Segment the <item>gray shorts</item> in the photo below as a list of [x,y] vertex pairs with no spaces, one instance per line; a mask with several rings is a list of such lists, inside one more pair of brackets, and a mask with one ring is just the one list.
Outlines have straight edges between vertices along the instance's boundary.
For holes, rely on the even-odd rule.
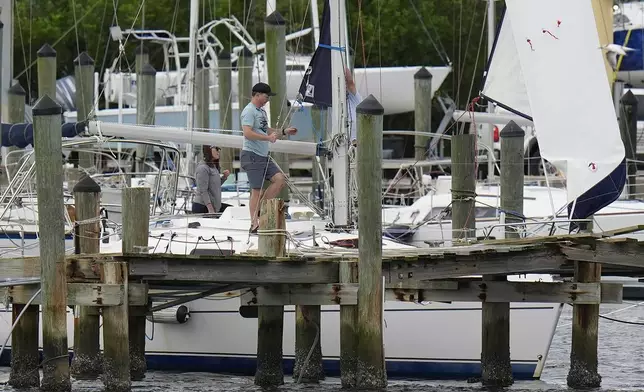
[[281,172],[271,158],[262,156],[250,151],[242,150],[240,154],[240,162],[242,170],[247,173],[249,183],[251,189],[259,189],[263,188],[264,180],[269,180],[276,174]]

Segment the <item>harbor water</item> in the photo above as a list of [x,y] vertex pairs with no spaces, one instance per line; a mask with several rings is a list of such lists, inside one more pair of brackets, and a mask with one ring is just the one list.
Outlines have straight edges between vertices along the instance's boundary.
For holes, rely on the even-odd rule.
[[[644,391],[644,302],[625,301],[618,305],[601,305],[600,314],[613,319],[600,318],[599,326],[599,372],[602,377],[602,388],[594,391]],[[254,378],[204,373],[177,373],[149,371],[144,380],[132,383],[132,390],[138,392],[226,392],[261,391],[252,383]],[[572,306],[565,305],[541,380],[537,381],[518,381],[507,391],[568,391],[566,381],[569,365],[571,338]],[[479,383],[470,383],[462,381],[434,381],[396,380],[390,379],[387,391],[394,392],[435,392],[482,391],[488,390]],[[332,392],[341,391],[340,380],[336,378],[330,378],[318,385],[295,384],[290,375],[285,377],[286,384],[278,389],[283,392],[296,391],[309,391]],[[101,381],[73,381],[73,391],[92,392],[104,390]],[[0,368],[0,377],[3,382],[0,391],[15,391],[5,383],[9,376],[9,368]]]

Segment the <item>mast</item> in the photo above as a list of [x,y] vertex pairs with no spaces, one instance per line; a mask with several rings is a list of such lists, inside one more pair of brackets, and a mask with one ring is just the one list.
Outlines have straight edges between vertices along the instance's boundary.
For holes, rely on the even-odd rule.
[[[186,98],[187,108],[187,124],[186,128],[188,132],[192,132],[194,128],[194,84],[197,49],[197,35],[199,12],[199,0],[191,0],[190,7],[189,46],[189,58],[187,66],[187,94]],[[193,171],[194,158],[193,147],[191,143],[186,143],[185,147],[186,155],[186,165],[182,165],[183,175],[190,175]]]
[[[495,0],[487,0],[488,4],[487,23],[488,59],[491,55],[494,44],[496,32],[495,29]],[[488,135],[485,139],[490,141],[490,147],[487,152],[487,165],[488,169],[487,174],[487,179],[490,183],[494,177],[494,159],[493,148],[494,138],[493,134],[494,124],[490,124],[482,127],[487,128]],[[487,109],[488,113],[493,113],[495,112],[493,104],[489,101]]]
[[333,220],[335,226],[345,226],[349,225],[348,164],[347,154],[348,148],[348,138],[346,114],[346,83],[344,75],[344,67],[350,65],[346,62],[348,58],[346,46],[346,15],[345,0],[330,1],[330,22],[331,44],[332,48],[345,48],[343,51],[331,48],[331,74],[332,98],[331,133],[333,138],[339,140],[333,151],[332,168],[333,172],[334,204]]
[[317,48],[319,44],[320,38],[320,30],[319,17],[317,0],[311,0],[310,4],[311,6],[311,11],[312,27],[314,39],[314,47]]

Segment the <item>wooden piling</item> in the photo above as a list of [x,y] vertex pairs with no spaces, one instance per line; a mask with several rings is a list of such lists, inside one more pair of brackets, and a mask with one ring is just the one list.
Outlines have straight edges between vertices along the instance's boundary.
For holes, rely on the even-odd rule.
[[356,388],[384,388],[387,384],[385,366],[383,332],[383,289],[382,266],[382,207],[381,202],[382,166],[382,140],[384,108],[372,94],[356,107],[358,148],[357,154],[358,202],[359,203],[358,220],[358,229],[360,241],[359,254],[358,325],[358,353]]
[[[283,363],[283,306],[258,306],[258,335],[257,358],[257,370],[255,376],[255,385],[263,387],[275,387],[284,383]],[[271,257],[284,257],[286,237],[284,232],[285,226],[284,201],[276,198],[262,201],[259,228],[258,251],[260,255]]]
[[[425,67],[421,67],[414,75],[414,91],[415,105],[414,110],[415,128],[415,132],[431,133],[431,128],[432,91],[431,89],[432,79],[432,75]],[[429,137],[421,134],[415,134],[415,160],[424,160],[428,159],[427,153]]]
[[[265,18],[265,37],[266,43],[265,52],[266,66],[268,77],[268,83],[276,96],[272,97],[270,103],[270,126],[274,128],[285,128],[290,125],[285,123],[288,112],[286,89],[286,21],[278,11],[275,11]],[[287,176],[289,175],[289,156],[285,153],[278,153],[272,152],[272,157]],[[288,186],[284,186],[277,197],[287,201],[290,199]],[[287,138],[280,133],[277,138]]]
[[[77,112],[77,121],[85,121],[89,119],[94,109],[94,60],[89,56],[87,52],[82,52],[74,61],[75,71]],[[95,166],[94,155],[90,152],[81,152],[79,154],[79,168],[89,169]]]
[[[12,333],[11,338],[11,370],[8,384],[15,388],[39,387],[40,383],[40,372],[33,370],[39,367],[39,312],[41,308],[37,305],[29,305],[25,311],[25,305],[19,304],[12,304],[12,323],[15,323],[20,313],[24,311]],[[24,123],[25,91],[17,81],[8,91],[9,116],[8,123]],[[12,179],[17,169],[15,165],[18,160],[16,154],[7,155],[7,169]],[[7,151],[18,149],[10,146]]]
[[[201,58],[197,56],[196,61],[195,84],[195,118],[194,127],[195,131],[206,132],[210,127],[210,69],[205,66]],[[203,158],[203,151],[199,149],[195,152],[200,162]]]
[[[15,82],[8,91],[8,98],[9,114],[8,123],[25,123],[25,102],[26,92],[18,82]],[[18,168],[19,156],[15,153],[9,155],[9,153],[18,149],[18,147],[12,146],[7,148],[6,165],[6,169],[8,172],[8,177],[13,178]]]
[[321,341],[321,306],[317,305],[296,305],[296,314],[295,359],[293,374],[294,380],[305,383],[317,383],[325,378],[322,358]]
[[[103,307],[103,334],[104,356],[103,382],[107,391],[114,392],[126,392],[131,390],[128,318],[128,274],[127,263],[123,262],[104,263],[104,283],[125,285],[122,305]],[[147,206],[139,206],[139,208],[146,208]]]
[[452,207],[452,239],[455,244],[466,241],[471,241],[476,239],[475,228],[475,201],[476,175],[474,161],[475,151],[476,135],[472,134],[458,134],[452,136],[451,141]]
[[149,63],[149,51],[147,47],[141,42],[134,50],[135,56],[135,72],[137,76],[140,74],[144,65]]
[[[149,211],[150,189],[145,187],[123,189],[122,199],[123,213],[123,227],[122,253],[147,253],[149,225]],[[129,310],[129,351],[131,380],[144,380],[147,367],[145,356],[146,330],[146,314],[149,306],[131,306]]]
[[[62,108],[46,93],[38,100],[33,108],[34,128],[34,144],[36,167],[39,240],[41,271],[43,342],[43,375],[41,391],[71,391],[67,328],[67,291],[65,262],[63,180],[61,132],[60,123]],[[39,61],[39,72],[41,68],[42,61]]]
[[[76,306],[78,313],[74,320],[74,354],[71,366],[71,372],[75,379],[96,379],[102,371],[102,357],[99,344],[100,320],[98,308],[86,306]],[[80,222],[91,220],[89,223],[79,223],[76,231],[78,248],[76,253],[95,254],[100,253],[100,222],[98,218],[100,214],[100,198],[101,188],[90,176],[84,176],[73,188],[75,204],[76,220]]]
[[[573,316],[571,350],[571,362],[566,384],[571,388],[583,389],[600,387],[602,378],[598,371],[598,335],[599,313],[599,304],[573,304]],[[588,262],[574,261],[574,281],[582,283],[592,283],[601,281],[601,270],[602,264]],[[580,224],[580,232],[592,232],[592,222]]]
[[[232,81],[231,56],[229,52],[222,50],[218,56],[218,92],[219,114],[219,127],[228,130],[233,128],[232,97]],[[235,151],[231,148],[222,148],[220,155],[220,165],[223,171],[225,169],[231,170],[233,165]],[[240,114],[244,107],[240,107]]]
[[637,131],[638,99],[630,90],[620,98],[620,131],[625,150],[625,157],[627,160],[627,194],[629,199],[633,199],[637,198],[637,164],[635,161],[637,158]]
[[[358,322],[358,307],[355,305],[346,305],[340,304],[340,364],[341,382],[342,388],[355,388],[357,375],[357,362],[358,332],[357,328]],[[358,283],[358,266],[354,263],[342,262],[339,266],[340,283]]]
[[[155,125],[156,85],[156,71],[154,67],[148,63],[146,63],[140,66],[140,71],[137,75],[137,97],[136,118],[137,124],[144,125]],[[136,150],[136,171],[140,173],[145,171],[145,162],[148,149],[148,145],[137,145]],[[146,56],[142,55],[138,55],[136,60],[144,61]]]
[[[510,352],[510,303],[488,302],[484,300],[482,304],[482,383],[487,386],[504,387],[513,385],[513,379]],[[505,223],[522,223],[523,208],[524,172],[524,130],[511,120],[500,133],[501,143],[501,158],[500,175],[501,197],[500,206],[506,217]],[[520,234],[516,226],[504,228],[506,238],[519,238]],[[483,275],[483,282],[507,281],[507,276]]]
[[246,47],[244,47],[238,57],[238,99],[239,110],[242,111],[251,99],[252,82],[253,60],[253,53]]
[[48,44],[44,44],[37,52],[38,94],[39,98],[47,95],[54,101],[56,101],[56,60],[57,52]]

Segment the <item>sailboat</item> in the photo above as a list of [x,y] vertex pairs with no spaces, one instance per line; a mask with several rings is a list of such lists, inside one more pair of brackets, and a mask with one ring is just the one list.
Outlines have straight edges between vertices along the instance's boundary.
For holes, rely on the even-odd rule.
[[[544,78],[546,69],[556,81],[566,77],[570,68],[548,65],[546,56],[554,53],[558,55],[555,61],[566,63],[583,57],[590,71],[584,80],[590,87],[583,89],[587,96],[599,97],[591,107],[598,121],[586,121],[584,131],[596,136],[600,131],[610,134],[601,156],[592,156],[601,148],[595,148],[587,155],[547,156],[565,169],[567,176],[580,175],[582,169],[588,170],[582,182],[572,182],[573,187],[565,192],[565,208],[571,208],[564,223],[569,229],[572,219],[597,212],[603,204],[615,199],[621,190],[619,170],[624,155],[615,144],[616,122],[611,122],[604,98],[606,75],[598,72],[601,57],[595,37],[591,33],[596,29],[590,3],[585,0],[556,1],[552,0],[506,0],[507,8],[488,70],[483,94],[516,110],[517,103],[492,94],[499,69],[506,75],[513,67],[495,67],[499,54],[516,51],[532,120],[544,134],[574,130],[569,119],[559,116],[560,124],[547,120],[550,110],[540,86],[549,86],[554,102],[565,103],[567,86],[555,85]],[[414,303],[386,302],[384,316],[386,326],[384,332],[387,371],[390,377],[463,379],[480,376],[481,302],[443,303]],[[164,310],[165,314],[190,312],[191,317],[150,317],[147,327],[146,357],[150,369],[228,372],[253,374],[255,370],[256,320],[239,314],[240,300],[234,297],[243,291],[222,293]],[[247,207],[227,208],[217,220],[197,216],[151,219],[149,252],[195,253],[217,253],[224,248],[240,253],[257,248],[257,238],[248,236],[250,217]],[[334,207],[331,221],[323,214],[296,217],[297,207],[290,211],[294,217],[287,222],[289,252],[311,251],[355,252],[356,231],[350,229],[350,215],[347,206],[348,190],[346,184],[346,155],[346,144],[340,144],[340,154],[334,153]],[[511,303],[510,348],[513,373],[516,379],[533,379],[541,376],[563,304]],[[347,134],[343,108],[344,102],[343,53],[324,46],[317,48],[311,70],[330,70],[332,134]],[[540,24],[544,26],[559,19],[574,21],[559,38],[587,36],[575,45],[565,45],[572,53],[555,50],[525,51],[525,30]],[[337,374],[339,359],[339,310],[337,306],[324,306],[321,323],[321,342],[327,375]],[[341,48],[345,44],[346,21],[344,1],[327,1],[321,36],[328,34],[331,47]],[[294,357],[294,308],[286,307],[284,335],[285,371],[291,371]],[[90,134],[121,136],[118,132],[144,131],[145,127],[89,121],[88,128]],[[280,141],[271,146],[274,151],[297,150],[310,155],[318,147],[316,143]],[[241,142],[238,136],[190,133],[187,137],[228,145]],[[613,175],[616,184],[602,203],[595,203],[587,196]],[[101,245],[101,252],[120,252],[122,240],[116,235]],[[161,140],[176,137],[177,130],[149,129],[150,138]],[[507,277],[515,281],[553,281],[552,275],[527,275]],[[412,245],[385,238],[382,249],[411,249]],[[0,339],[9,333],[10,313],[2,313],[8,327],[0,327]],[[382,214],[402,215],[411,211],[404,208],[391,208]],[[409,325],[423,326],[424,334],[409,334]],[[336,231],[327,228],[330,221],[336,226],[347,225],[346,230]],[[570,132],[569,142],[581,139],[579,132]],[[549,44],[544,34],[543,39],[532,38],[535,44]],[[68,328],[73,331],[73,317],[70,312]],[[525,66],[530,60],[544,67]],[[553,143],[557,139],[545,137],[545,144]],[[587,160],[596,164],[594,168],[586,166]],[[546,147],[544,152],[558,151]],[[69,333],[69,345],[74,337]]]

